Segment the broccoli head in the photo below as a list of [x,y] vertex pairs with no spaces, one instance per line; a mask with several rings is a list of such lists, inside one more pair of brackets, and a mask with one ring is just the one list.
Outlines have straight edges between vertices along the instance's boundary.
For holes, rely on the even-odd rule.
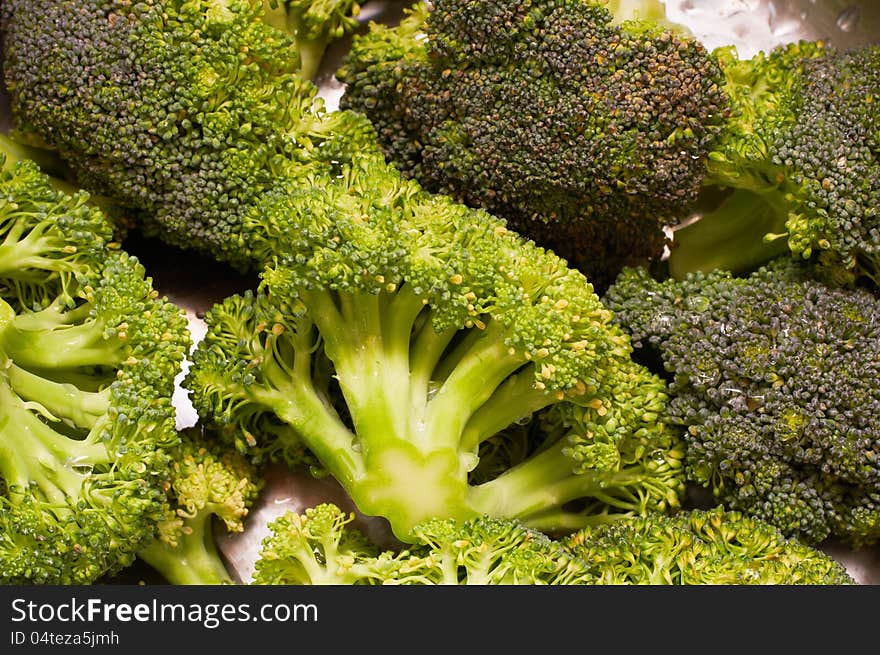
[[626,263],[660,258],[668,241],[664,229],[687,214],[700,189],[707,153],[724,120],[727,104],[720,67],[695,38],[666,24],[660,2],[607,3],[596,0],[538,0],[527,2],[460,0],[416,4],[396,28],[373,24],[368,34],[355,36],[353,46],[336,76],[347,84],[339,106],[364,113],[374,123],[387,158],[426,187],[507,219],[513,228],[556,251],[601,287]]
[[215,520],[229,533],[243,532],[246,518],[261,489],[263,480],[254,466],[239,452],[206,434],[200,425],[182,431],[179,444],[171,451],[171,473],[167,484],[168,504],[165,517],[158,524],[155,538],[138,551],[138,557],[162,575],[168,583],[180,585],[195,585],[235,584],[234,580],[219,553],[215,537]]
[[157,295],[141,264],[112,241],[112,227],[83,191],[70,196],[54,187],[33,161],[23,159],[0,170],[0,411],[2,418],[0,458],[0,580],[5,584],[86,584],[129,565],[162,513],[162,486],[169,463],[169,449],[176,442],[175,411],[171,401],[175,380],[191,342],[183,311]]
[[155,0],[133,3],[116,0],[50,1],[37,3],[11,0],[0,9],[6,87],[10,95],[14,132],[21,140],[50,147],[69,165],[75,184],[124,206],[144,233],[185,249],[197,250],[245,270],[257,266],[242,218],[262,192],[303,165],[330,166],[351,147],[378,147],[367,120],[349,113],[326,111],[315,86],[298,73],[296,43],[289,35],[267,23],[262,0]]
[[587,567],[592,584],[613,585],[647,584],[652,585],[853,585],[855,581],[843,566],[822,551],[785,536],[776,528],[766,522],[720,507],[706,510],[695,509],[672,515],[655,514],[633,518],[614,523],[587,527],[564,538],[561,543]]
[[561,545],[540,532],[527,528],[516,520],[476,517],[462,521],[434,519],[424,521],[413,529],[413,543],[400,550],[380,550],[355,528],[349,525],[354,519],[354,513],[346,513],[333,504],[324,503],[308,509],[301,515],[289,511],[269,524],[270,534],[263,541],[255,567],[254,584],[321,585],[546,585],[577,584],[584,576],[586,566],[568,553]]
[[685,429],[685,459],[688,479],[711,490],[723,505],[769,522],[786,534],[815,545],[832,535],[857,547],[880,540],[880,430],[877,418],[880,407],[880,301],[866,290],[829,286],[812,278],[808,266],[784,255],[747,276],[737,277],[722,271],[689,274],[682,280],[657,281],[643,269],[626,269],[603,298],[621,324],[631,333],[636,347],[657,351],[670,379],[669,420]]
[[726,77],[725,89],[732,103],[731,115],[708,159],[704,186],[725,191],[722,200],[689,226],[675,232],[669,270],[679,280],[689,272],[719,269],[745,274],[783,253],[811,261],[826,282],[849,287],[858,282],[880,283],[880,130],[880,46],[870,45],[843,51],[818,41],[805,41],[781,46],[741,61],[732,47],[716,51]]
[[[269,193],[251,217],[254,228],[274,243],[275,263],[265,269],[259,289],[220,301],[206,315],[207,333],[196,349],[185,383],[201,419],[239,436],[239,446],[259,456],[264,447],[301,456],[304,447],[340,482],[363,514],[388,518],[397,537],[405,541],[416,524],[429,518],[465,518],[485,514],[564,529],[594,519],[592,502],[582,511],[569,503],[586,498],[621,500],[621,513],[674,505],[682,485],[678,441],[662,418],[666,398],[663,381],[633,362],[628,337],[617,327],[584,275],[486,213],[427,192],[384,162],[381,153],[362,153],[337,175]],[[469,484],[483,444],[507,428],[559,403],[571,403],[581,409],[548,421],[554,436],[507,472],[481,484]],[[290,447],[279,449],[277,439],[285,439]]]

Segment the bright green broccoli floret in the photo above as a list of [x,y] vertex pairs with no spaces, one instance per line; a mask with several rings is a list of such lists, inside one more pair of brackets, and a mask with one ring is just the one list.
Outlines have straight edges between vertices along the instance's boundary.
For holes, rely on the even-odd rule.
[[375,125],[388,160],[431,191],[444,193],[509,220],[511,227],[551,249],[587,274],[595,285],[607,284],[624,263],[659,259],[668,240],[663,229],[687,214],[699,191],[707,152],[727,113],[720,67],[696,39],[668,25],[662,3],[541,0],[526,2],[470,0],[441,0],[414,5],[398,27],[372,24],[369,34],[357,35],[337,77],[347,84],[339,106],[365,113]]
[[134,3],[117,0],[49,0],[39,3],[11,0],[0,9],[6,87],[10,94],[14,131],[21,139],[53,147],[69,165],[77,185],[107,197],[130,210],[143,232],[185,249],[195,249],[244,269],[260,265],[241,219],[266,189],[285,182],[303,166],[332,167],[351,148],[378,148],[368,121],[351,113],[326,111],[315,86],[299,74],[296,40],[264,21],[263,0],[154,0]]
[[111,241],[113,229],[83,191],[71,196],[57,190],[33,162],[24,159],[0,171],[0,412],[3,426],[0,450],[0,580],[6,584],[86,584],[129,565],[162,513],[162,483],[169,460],[168,448],[177,441],[172,393],[190,339],[183,311],[157,295],[141,264]]
[[379,550],[358,530],[350,525],[355,514],[344,512],[334,505],[325,503],[308,509],[301,516],[289,511],[269,524],[270,535],[264,539],[255,568],[253,584],[330,585],[545,585],[578,584],[584,576],[585,565],[569,554],[560,544],[514,520],[478,517],[462,521],[433,519],[420,523],[413,531],[413,543],[401,551]]
[[768,523],[718,507],[708,510],[696,509],[672,515],[655,514],[582,529],[561,541],[587,568],[592,584],[611,585],[849,585],[856,583],[843,566],[823,552],[786,536]]
[[219,553],[214,531],[215,518],[230,533],[242,532],[250,508],[257,499],[263,481],[256,469],[243,455],[206,435],[200,426],[183,430],[179,445],[171,451],[171,468],[168,492],[168,506],[165,518],[159,523],[156,538],[137,552],[139,557],[160,573],[170,584],[193,585],[235,584],[234,580]]
[[[253,227],[275,243],[276,262],[264,271],[260,289],[222,301],[207,313],[208,333],[193,355],[193,364],[185,383],[202,418],[221,427],[228,424],[247,436],[240,444],[258,455],[264,438],[252,427],[267,415],[290,427],[286,438],[304,447],[341,483],[363,514],[387,517],[399,539],[407,539],[413,526],[428,518],[465,518],[482,514],[539,521],[558,528],[590,522],[593,513],[568,504],[586,498],[601,500],[627,496],[624,513],[675,502],[682,473],[637,464],[632,460],[676,460],[676,442],[661,417],[666,399],[661,381],[632,362],[629,342],[584,276],[555,255],[522,238],[489,214],[427,193],[372,153],[357,158],[336,177],[270,193],[252,216]],[[556,430],[539,451],[490,482],[468,484],[482,444],[510,426],[563,401],[581,407],[576,425]],[[594,438],[616,457],[588,458]],[[272,449],[281,434],[277,429],[267,439]],[[632,465],[637,481],[624,473]]]
[[632,333],[635,346],[657,350],[670,378],[669,420],[685,429],[685,458],[688,479],[711,490],[726,507],[766,520],[787,534],[814,545],[833,535],[858,547],[880,540],[880,375],[880,301],[866,290],[832,287],[810,278],[807,266],[784,255],[744,278],[719,271],[689,274],[682,280],[656,281],[642,269],[626,269],[603,298],[619,322]]
[[873,45],[844,51],[816,42],[798,42],[741,61],[732,47],[716,51],[726,76],[725,89],[733,105],[731,118],[709,156],[705,186],[728,190],[720,205],[686,228],[676,231],[669,271],[680,280],[689,272],[722,269],[743,274],[784,253],[812,260],[825,280],[847,286],[862,278],[880,284],[880,137],[880,46]]
[[316,78],[327,48],[333,42],[353,32],[360,24],[358,18],[363,2],[352,0],[264,0],[267,22],[287,32],[293,37],[299,59],[299,74],[310,81]]

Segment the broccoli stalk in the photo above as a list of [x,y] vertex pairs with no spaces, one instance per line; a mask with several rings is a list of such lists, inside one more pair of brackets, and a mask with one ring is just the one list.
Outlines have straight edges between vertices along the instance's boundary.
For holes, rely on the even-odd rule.
[[[161,536],[138,551],[138,557],[159,573],[169,584],[182,585],[213,585],[236,584],[224,562],[217,547],[213,531],[212,512],[204,511],[182,520],[172,528],[180,531],[180,535],[173,537]],[[166,528],[164,524],[160,530],[164,533]]]
[[245,519],[263,484],[254,467],[239,454],[215,441],[198,427],[183,430],[180,443],[172,453],[172,470],[169,483],[169,504],[166,518],[159,524],[156,538],[138,552],[138,557],[160,573],[168,583],[179,585],[213,585],[236,584],[218,550],[214,529],[215,517],[229,533],[243,532]]
[[[3,425],[16,425],[15,433],[6,435],[0,448],[0,474],[7,488],[10,502],[18,505],[25,495],[40,494],[56,507],[59,516],[70,515],[66,499],[78,497],[93,469],[112,465],[113,458],[100,439],[107,427],[105,416],[110,406],[108,393],[80,391],[71,385],[48,382],[13,365],[6,373],[0,385]],[[55,423],[67,420],[89,429],[84,439],[74,439],[48,424],[45,419]],[[97,505],[108,508],[113,499],[110,495],[98,493],[93,496]],[[3,313],[12,310],[4,302]],[[14,352],[4,351],[7,357],[14,356]]]
[[753,270],[776,257],[790,252],[787,236],[786,224],[789,217],[789,209],[776,186],[761,190],[739,189],[725,196],[715,208],[699,217],[693,222],[674,231],[674,239],[668,263],[669,274],[680,279],[690,271],[730,270],[741,273]]
[[[397,537],[405,541],[415,524],[432,517],[466,518],[485,513],[557,526],[581,525],[601,512],[592,504],[583,512],[567,504],[588,497],[621,498],[620,514],[673,508],[682,489],[677,440],[659,417],[666,399],[661,381],[631,362],[629,342],[616,328],[587,280],[553,253],[534,246],[488,214],[427,193],[385,163],[380,153],[364,153],[332,178],[312,178],[311,184],[266,195],[263,206],[252,214],[253,228],[275,244],[276,262],[264,270],[258,291],[228,298],[207,312],[208,332],[196,351],[185,383],[201,416],[221,427],[232,426],[242,437],[238,446],[259,456],[262,441],[297,440],[341,483],[362,513],[388,518]],[[480,448],[508,426],[525,421],[562,402],[584,407],[576,427],[554,430],[547,452],[511,464],[521,472],[473,485],[468,477],[480,461]],[[598,434],[618,456],[599,473],[601,459],[585,457]],[[255,427],[267,415],[292,429],[263,436]],[[654,450],[663,453],[664,467],[640,466]]]

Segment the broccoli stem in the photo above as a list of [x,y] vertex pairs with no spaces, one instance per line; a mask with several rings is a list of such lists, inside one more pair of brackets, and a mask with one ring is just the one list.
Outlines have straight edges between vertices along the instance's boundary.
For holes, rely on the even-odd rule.
[[[402,435],[412,434],[414,409],[405,402],[409,399],[409,341],[413,323],[422,306],[420,300],[410,293],[391,299],[388,294],[346,293],[340,295],[341,320],[337,322],[328,305],[333,300],[325,293],[309,293],[308,305],[313,308],[312,316],[325,342],[325,352],[334,364],[342,391],[346,399],[356,433],[359,437],[387,433]],[[359,439],[365,456],[369,456],[368,440]]]
[[73,324],[79,314],[89,310],[89,305],[67,312],[55,305],[39,312],[17,316],[0,332],[0,347],[12,359],[24,368],[45,370],[64,369],[93,366],[115,366],[121,363],[121,331],[113,338],[105,337],[105,326],[98,321],[90,320],[80,324]]
[[59,240],[44,236],[44,231],[50,227],[49,220],[35,224],[35,215],[29,212],[15,211],[3,211],[0,215],[0,220],[8,226],[4,240],[0,247],[0,275],[17,279],[33,279],[33,269],[46,270],[72,270],[70,263],[62,259],[53,259],[43,255],[48,252],[58,251],[63,245]]
[[535,412],[557,401],[556,395],[536,387],[533,367],[529,366],[506,380],[478,410],[471,416],[462,433],[462,449],[467,451],[476,450],[480,444],[507,427],[529,416]]
[[33,483],[48,501],[58,506],[58,511],[64,511],[69,498],[80,497],[85,476],[77,471],[77,467],[89,468],[108,463],[109,457],[105,447],[88,436],[82,440],[73,440],[57,432],[48,424],[42,421],[28,409],[30,404],[20,398],[13,392],[5,373],[0,383],[0,426],[15,426],[5,431],[6,437],[0,440],[0,476],[5,482],[11,498],[20,498]]
[[520,353],[511,354],[504,338],[504,326],[497,322],[491,322],[482,330],[475,329],[472,334],[477,338],[467,340],[468,349],[459,359],[430,402],[427,419],[429,425],[449,431],[459,446],[466,426],[471,417],[492,399],[505,382],[529,361]]
[[426,399],[430,400],[440,385],[434,377],[434,373],[448,346],[458,332],[457,328],[450,328],[440,331],[435,330],[430,312],[425,312],[423,323],[417,330],[413,337],[410,355],[410,373],[411,401],[415,407]]
[[[505,343],[503,324],[492,322],[463,339],[447,368],[445,350],[453,335],[432,331],[423,300],[404,287],[393,293],[345,293],[338,296],[312,289],[301,295],[324,341],[324,352],[333,364],[352,419],[356,439],[347,431],[330,457],[314,451],[328,469],[359,498],[362,512],[399,516],[392,524],[410,526],[435,514],[457,513],[462,517],[473,513],[465,501],[468,473],[475,465],[476,449],[462,450],[462,434],[469,420],[485,403],[490,403],[478,425],[497,424],[510,410],[502,409],[502,402],[526,394],[530,407],[536,405],[535,389],[525,383],[505,385],[505,380],[529,362],[522,354],[512,353]],[[326,448],[328,436],[305,423],[316,418],[304,402],[291,400],[279,415],[296,429],[308,447]],[[444,378],[435,394],[429,391],[439,369]],[[416,378],[411,377],[411,360],[416,360]],[[413,499],[412,489],[419,489],[421,500]],[[413,343],[427,346],[428,352],[420,352]],[[359,459],[356,472],[351,472],[353,459]],[[502,397],[492,401],[500,387]]]
[[788,208],[778,187],[771,187],[762,191],[751,189],[737,189],[724,199],[720,206],[685,227],[675,230],[669,261],[669,272],[673,278],[681,280],[689,273],[698,271],[725,270],[737,274],[747,273],[770,260],[789,251],[787,233]]
[[560,439],[492,480],[471,488],[469,496],[470,504],[482,513],[504,517],[517,518],[526,522],[533,513],[542,511],[545,507],[557,507],[586,496],[593,496],[601,491],[600,479],[587,473],[575,475],[573,471],[574,461],[563,451],[568,447],[566,439]]
[[138,552],[138,557],[158,572],[169,583],[175,585],[211,585],[234,584],[234,580],[229,573],[217,549],[212,529],[212,512],[207,507],[184,520],[184,527],[176,545],[172,546],[157,538],[152,541]]
[[65,419],[77,426],[91,429],[110,409],[110,388],[97,392],[83,391],[71,384],[54,382],[12,364],[6,371],[10,385],[22,399],[40,403],[50,414],[59,419]]
[[5,161],[2,168],[7,169],[11,168],[19,161],[29,160],[35,162],[43,172],[49,176],[49,184],[57,190],[72,196],[79,192],[79,188],[61,179],[69,176],[68,172],[62,158],[54,151],[46,148],[33,146],[16,141],[4,134],[0,134],[0,155],[5,156]]
[[[279,418],[291,426],[296,433],[344,486],[350,484],[363,477],[364,469],[362,457],[352,447],[355,437],[328,404],[322,394],[313,386],[311,374],[311,355],[315,352],[313,340],[306,330],[299,330],[287,341],[274,340],[273,350],[264,366],[265,375],[271,384],[266,388],[258,387],[251,391],[252,397],[258,404],[273,410]],[[292,359],[284,350],[280,343],[289,343],[292,347]]]
[[[470,489],[469,504],[482,513],[519,519],[536,529],[577,529],[604,520],[598,512],[569,510],[565,504],[585,498],[618,509],[623,513],[633,512],[641,514],[648,510],[649,489],[654,489],[661,494],[669,492],[657,475],[646,471],[639,465],[618,470],[574,471],[575,462],[566,451],[569,446],[567,439],[560,439],[494,479]],[[652,477],[658,477],[657,483],[652,482]]]

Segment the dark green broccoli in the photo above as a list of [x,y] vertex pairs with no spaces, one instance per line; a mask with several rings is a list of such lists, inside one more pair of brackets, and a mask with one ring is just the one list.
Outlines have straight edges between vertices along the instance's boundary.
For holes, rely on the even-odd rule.
[[368,121],[351,113],[326,111],[315,86],[299,74],[296,40],[266,23],[262,0],[154,0],[134,3],[120,0],[50,0],[38,3],[10,0],[0,8],[5,80],[10,97],[15,134],[23,141],[53,147],[70,167],[77,185],[105,196],[130,210],[144,233],[183,248],[198,250],[243,269],[259,266],[258,255],[252,251],[251,234],[242,229],[242,216],[263,192],[304,166],[332,167],[351,148],[377,147]]
[[574,557],[585,564],[591,584],[610,585],[853,585],[855,581],[842,565],[820,550],[783,535],[778,529],[763,521],[718,507],[708,510],[695,509],[672,515],[654,514],[585,528],[561,540]]
[[260,492],[263,482],[257,470],[243,455],[214,439],[199,426],[182,430],[179,444],[171,451],[170,476],[168,483],[168,504],[165,517],[158,525],[156,537],[138,551],[138,557],[162,575],[168,583],[180,585],[211,585],[236,583],[219,552],[215,535],[215,517],[229,533],[243,532],[245,518]]
[[0,323],[0,416],[0,582],[7,584],[87,584],[131,564],[140,545],[149,539],[163,510],[163,485],[172,447],[177,440],[172,392],[191,340],[183,311],[159,296],[138,260],[122,251],[112,239],[112,227],[83,191],[70,195],[57,190],[32,160],[23,160],[6,166],[0,153]]
[[528,2],[469,0],[439,0],[415,5],[396,28],[372,23],[370,33],[357,36],[337,76],[346,86],[339,107],[363,112],[373,121],[388,160],[433,192],[442,192],[508,220],[512,228],[551,248],[585,273],[598,288],[609,282],[624,263],[660,259],[668,240],[664,229],[687,215],[700,190],[707,153],[724,120],[727,107],[720,67],[696,39],[665,23],[662,2],[608,3],[597,0],[536,0]]
[[556,541],[511,519],[473,518],[464,521],[432,519],[424,521],[413,529],[413,543],[402,550],[381,550],[350,524],[354,519],[354,513],[346,513],[333,504],[323,503],[300,514],[289,511],[269,524],[270,534],[264,539],[255,566],[254,585],[546,585],[579,584],[585,577],[586,565],[571,555]]
[[[621,514],[676,506],[682,490],[679,439],[664,422],[664,382],[632,361],[630,344],[585,277],[553,253],[537,247],[488,214],[425,192],[373,153],[361,153],[336,176],[266,194],[247,224],[273,242],[276,261],[264,271],[259,290],[228,298],[207,312],[208,333],[196,348],[185,385],[202,420],[242,436],[238,446],[259,456],[265,446],[277,452],[280,438],[298,458],[303,446],[339,481],[363,514],[388,518],[397,537],[405,541],[416,524],[429,518],[510,517],[559,529],[607,518],[595,505],[606,504]],[[552,433],[533,454],[491,480],[472,485],[469,476],[479,462],[481,445],[506,429],[560,403],[572,403],[581,409],[550,421]]]
[[880,285],[880,78],[880,46],[872,45],[843,51],[816,41],[784,45],[741,61],[732,47],[716,51],[726,76],[725,90],[732,102],[732,114],[708,160],[706,187],[727,190],[723,200],[691,225],[676,231],[669,264],[672,275],[680,279],[691,271],[707,271],[717,268],[743,274],[784,253],[811,260],[825,281],[844,286],[865,281]]
[[683,280],[656,281],[642,268],[625,270],[603,298],[619,322],[631,333],[635,347],[658,352],[670,379],[669,420],[685,429],[687,479],[710,489],[724,506],[760,518],[807,543],[818,544],[831,535],[858,547],[880,540],[880,370],[880,301],[866,290],[832,287],[811,278],[809,266],[784,255],[745,277],[735,277],[723,271],[689,273]]

